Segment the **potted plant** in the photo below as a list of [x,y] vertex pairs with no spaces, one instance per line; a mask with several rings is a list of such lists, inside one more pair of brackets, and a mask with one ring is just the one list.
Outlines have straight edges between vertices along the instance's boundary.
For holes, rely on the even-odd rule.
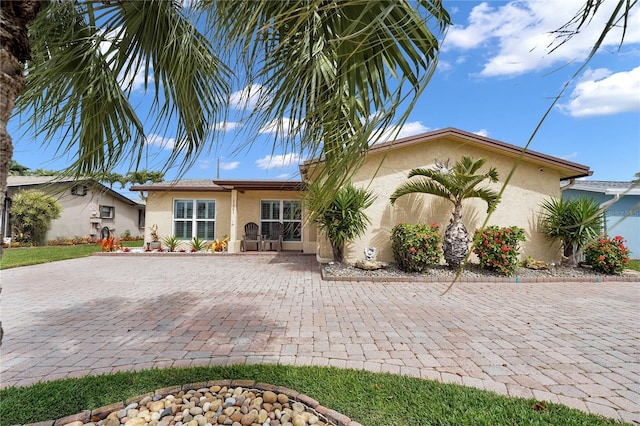
[[151,242],[147,243],[147,248],[148,246],[149,251],[154,250],[161,248],[161,243],[159,240],[158,232],[158,228],[157,224],[153,224],[151,228],[151,232],[150,234],[151,238]]

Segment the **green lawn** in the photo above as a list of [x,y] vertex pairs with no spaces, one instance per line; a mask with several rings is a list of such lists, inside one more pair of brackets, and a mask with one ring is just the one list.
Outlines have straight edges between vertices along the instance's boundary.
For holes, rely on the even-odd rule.
[[[14,267],[25,266],[62,260],[72,259],[81,257],[90,256],[92,253],[101,251],[101,244],[83,244],[81,245],[53,246],[14,248],[4,249],[0,265],[0,269],[5,269]],[[126,241],[122,244],[127,247],[142,247],[144,241],[140,240]]]
[[118,402],[164,387],[221,379],[247,379],[287,387],[310,396],[325,406],[340,412],[366,426],[475,425],[612,425],[621,423],[548,402],[541,411],[534,408],[538,401],[506,397],[473,388],[389,374],[378,374],[358,370],[316,367],[299,367],[264,365],[238,365],[240,366],[152,370],[61,380],[37,384],[29,387],[7,388],[0,391],[0,418],[3,424],[22,424],[54,419]]
[[635,271],[640,271],[640,260],[630,260],[628,267],[630,269],[637,270]]

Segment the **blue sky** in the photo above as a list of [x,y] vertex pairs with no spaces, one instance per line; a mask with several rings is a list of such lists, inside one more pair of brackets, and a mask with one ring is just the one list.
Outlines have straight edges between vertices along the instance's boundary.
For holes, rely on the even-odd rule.
[[[401,137],[447,127],[455,127],[519,146],[525,145],[552,101],[586,58],[608,15],[606,9],[616,2],[606,2],[591,23],[583,32],[552,52],[548,47],[553,41],[551,32],[570,20],[585,0],[541,1],[510,1],[445,1],[445,6],[450,13],[454,24],[444,38],[437,71],[400,132]],[[640,168],[640,24],[640,7],[636,7],[626,32],[624,45],[619,50],[620,32],[611,33],[601,50],[565,92],[563,97],[553,109],[530,145],[530,149],[588,166],[593,170],[592,180],[632,180]],[[217,146],[203,153],[182,178],[216,178],[218,173],[221,179],[297,179],[298,164],[302,159],[298,153],[285,150],[275,142],[269,127],[250,132],[243,127],[241,105],[247,102],[247,88],[239,88],[232,94],[229,119]],[[70,163],[69,158],[55,156],[55,140],[48,149],[20,130],[18,117],[12,117],[8,129],[14,140],[14,160],[29,168],[61,169]],[[141,167],[156,171],[161,168],[174,141],[169,130],[165,135],[148,134],[149,147]],[[133,105],[145,106],[144,94],[140,87],[134,93]],[[170,170],[165,177],[171,180],[177,176],[177,170]],[[248,140],[251,146],[237,152],[236,148]],[[125,175],[128,170],[114,170]]]

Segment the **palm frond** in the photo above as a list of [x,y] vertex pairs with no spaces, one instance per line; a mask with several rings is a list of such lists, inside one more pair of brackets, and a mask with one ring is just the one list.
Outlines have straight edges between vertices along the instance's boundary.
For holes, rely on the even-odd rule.
[[[158,0],[111,3],[107,2],[94,8],[93,3],[49,2],[31,27],[33,59],[28,63],[28,88],[18,102],[18,112],[33,114],[32,127],[35,134],[44,136],[45,140],[59,140],[61,134],[65,142],[60,151],[63,155],[73,153],[75,160],[70,168],[76,174],[109,171],[124,161],[130,161],[129,167],[135,168],[139,162],[146,144],[145,133],[164,133],[170,124],[176,124],[176,133],[171,135],[177,142],[170,163],[179,159],[186,164],[193,160],[211,138],[210,129],[223,108],[228,88],[226,81],[231,73],[215,56],[210,44],[181,13],[177,2]],[[152,114],[156,120],[150,128],[144,128],[128,98],[132,91],[133,75],[142,73],[145,89],[154,82]]]
[[321,175],[335,188],[358,165],[371,142],[383,133],[378,129],[388,127],[391,123],[402,124],[425,87],[435,68],[438,40],[424,16],[433,16],[434,29],[441,32],[449,23],[449,18],[440,1],[372,1],[328,2],[321,0],[278,1],[263,0],[242,2],[208,1],[204,7],[213,12],[211,24],[216,26],[215,37],[223,48],[230,49],[248,71],[248,84],[256,82],[268,88],[261,107],[252,112],[257,128],[277,118],[290,117],[289,126],[273,137],[284,149],[307,153],[307,157],[321,158],[326,162]]
[[417,193],[429,194],[441,197],[455,203],[455,198],[448,188],[435,181],[423,179],[424,180],[418,180],[408,181],[398,187],[390,197],[391,204],[394,204],[400,196]]

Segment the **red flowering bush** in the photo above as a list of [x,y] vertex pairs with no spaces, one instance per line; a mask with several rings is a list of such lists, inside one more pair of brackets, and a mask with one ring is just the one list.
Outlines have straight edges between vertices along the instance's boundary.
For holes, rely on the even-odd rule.
[[584,252],[587,264],[591,265],[594,270],[600,272],[607,274],[621,274],[629,262],[629,250],[624,246],[625,241],[622,236],[615,236],[613,239],[606,236],[602,236],[587,246]]
[[401,223],[394,227],[391,234],[392,248],[394,259],[400,269],[406,272],[421,272],[429,266],[439,264],[442,258],[442,240],[437,223],[430,226],[423,224],[418,224],[414,225]]
[[474,240],[475,247],[473,251],[478,257],[482,268],[493,270],[503,275],[509,276],[513,274],[519,262],[519,256],[518,243],[526,241],[525,233],[524,229],[514,226],[501,228],[497,226],[489,226],[482,230],[476,230]]

